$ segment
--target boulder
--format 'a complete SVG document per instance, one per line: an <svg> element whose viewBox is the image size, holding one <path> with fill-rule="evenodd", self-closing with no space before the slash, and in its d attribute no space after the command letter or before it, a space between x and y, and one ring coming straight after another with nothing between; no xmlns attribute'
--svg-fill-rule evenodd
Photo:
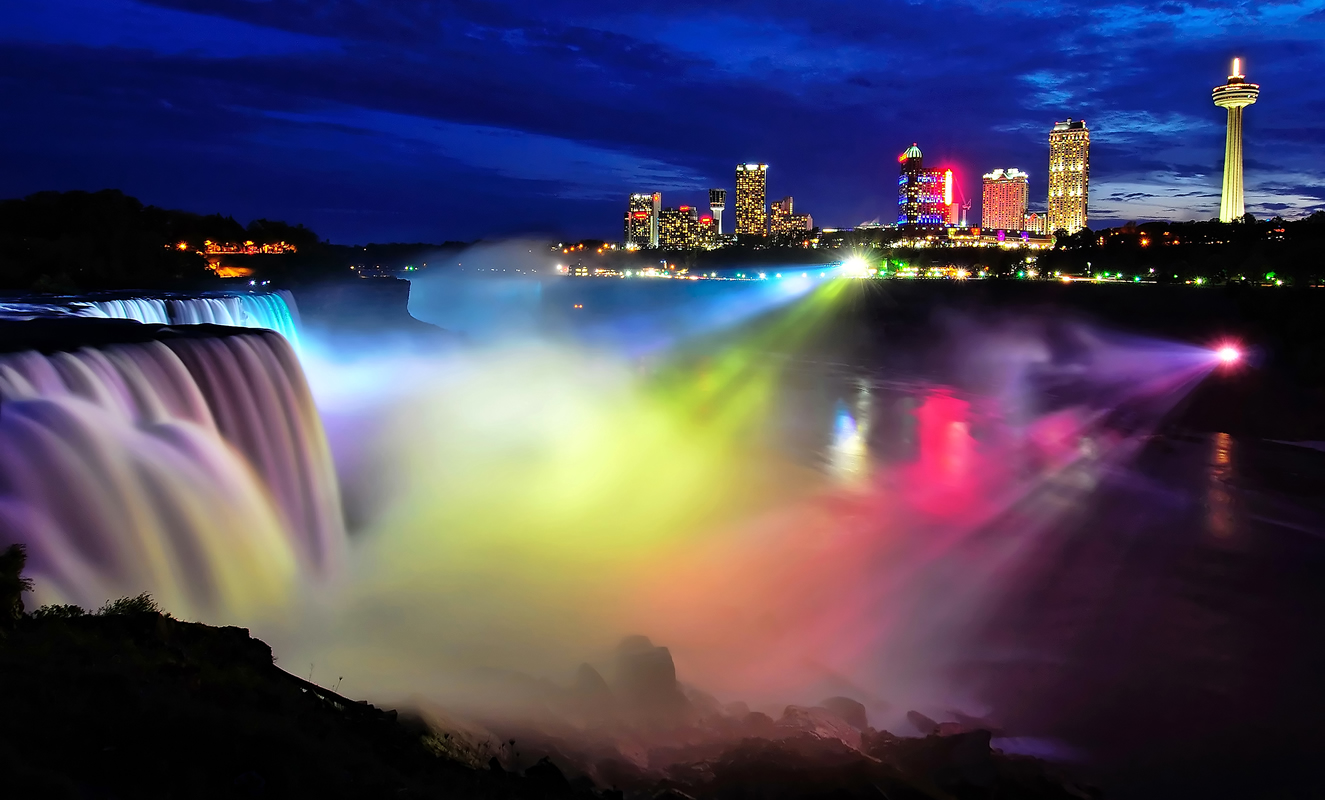
<svg viewBox="0 0 1325 800"><path fill-rule="evenodd" d="M662 723L679 721L690 705L677 682L674 663L668 648L655 646L645 636L629 636L617 647L615 693L627 711L647 720Z"/></svg>
<svg viewBox="0 0 1325 800"><path fill-rule="evenodd" d="M786 735L809 733L821 739L835 739L855 750L859 750L861 745L860 731L826 708L797 706L793 705L786 708L783 715L776 723L776 730Z"/></svg>
<svg viewBox="0 0 1325 800"><path fill-rule="evenodd" d="M926 736L938 733L940 727L938 722L917 711L912 710L907 712L906 716L908 720L921 734Z"/></svg>
<svg viewBox="0 0 1325 800"><path fill-rule="evenodd" d="M971 732L979 730L989 731L995 738L1005 735L1004 729L996 722L986 717L976 717L957 711L952 711L952 717L962 726L961 730L956 732Z"/></svg>
<svg viewBox="0 0 1325 800"><path fill-rule="evenodd" d="M826 698L819 705L837 716L858 730L863 730L868 727L867 711L863 704L850 698L842 696Z"/></svg>
<svg viewBox="0 0 1325 800"><path fill-rule="evenodd" d="M601 719L612 714L615 704L615 699L611 690L601 674L591 665L585 663L580 665L577 671L572 691L574 707L581 714L590 719Z"/></svg>

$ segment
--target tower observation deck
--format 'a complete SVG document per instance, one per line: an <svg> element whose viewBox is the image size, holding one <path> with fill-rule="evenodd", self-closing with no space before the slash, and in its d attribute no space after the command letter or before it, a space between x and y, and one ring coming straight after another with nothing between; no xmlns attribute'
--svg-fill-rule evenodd
<svg viewBox="0 0 1325 800"><path fill-rule="evenodd" d="M1216 106L1228 109L1224 171L1220 211L1220 222L1230 222L1241 219L1245 215L1244 200L1242 129L1243 109L1257 102L1260 85L1247 83L1241 72L1240 59L1235 58L1227 84L1213 88L1212 98Z"/></svg>

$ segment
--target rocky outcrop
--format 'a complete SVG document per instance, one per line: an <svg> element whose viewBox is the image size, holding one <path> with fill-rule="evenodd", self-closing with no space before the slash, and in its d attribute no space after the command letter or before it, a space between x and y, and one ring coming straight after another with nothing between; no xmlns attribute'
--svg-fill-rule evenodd
<svg viewBox="0 0 1325 800"><path fill-rule="evenodd" d="M690 704L677 681L675 666L668 648L656 646L645 636L630 636L623 640L616 650L614 691L619 700L621 711L634 720L655 725L675 725L684 721L690 708Z"/></svg>
<svg viewBox="0 0 1325 800"><path fill-rule="evenodd" d="M789 735L808 734L820 739L831 739L841 742L848 747L858 750L861 744L861 735L860 731L826 708L797 706L786 707L782 716L776 723L776 729L780 734Z"/></svg>
<svg viewBox="0 0 1325 800"><path fill-rule="evenodd" d="M838 696L828 698L820 702L820 706L826 709L858 730L865 730L868 726L867 708L861 703L848 697Z"/></svg>

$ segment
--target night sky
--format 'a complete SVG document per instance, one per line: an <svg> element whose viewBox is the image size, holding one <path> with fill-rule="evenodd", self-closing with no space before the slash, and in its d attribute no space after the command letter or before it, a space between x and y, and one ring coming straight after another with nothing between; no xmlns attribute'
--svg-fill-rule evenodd
<svg viewBox="0 0 1325 800"><path fill-rule="evenodd" d="M1298 216L1325 204L1325 0L1098 3L1057 0L926 2L799 0L641 3L383 0L6 0L0 30L0 197L45 190L119 188L149 203L201 212L301 221L334 242L467 239L525 233L618 239L627 193L660 189L666 205L704 203L708 186L732 188L737 161L768 162L770 200L789 194L823 226L847 226L895 216L897 155L915 140L931 166L954 166L978 215L980 172L1015 166L1032 173L1032 208L1044 207L1047 131L1057 119L1084 117L1092 130L1091 226L1155 218L1204 219L1217 215L1225 115L1209 98L1238 54L1263 95L1246 116L1247 207L1257 215Z"/></svg>

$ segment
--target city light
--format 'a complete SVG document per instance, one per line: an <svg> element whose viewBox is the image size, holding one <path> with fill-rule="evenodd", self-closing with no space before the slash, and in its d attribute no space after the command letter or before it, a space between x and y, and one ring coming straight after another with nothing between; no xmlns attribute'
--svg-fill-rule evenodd
<svg viewBox="0 0 1325 800"><path fill-rule="evenodd" d="M843 274L851 276L863 276L868 271L868 265L864 258L858 256L854 256L844 261L841 266L841 270Z"/></svg>

